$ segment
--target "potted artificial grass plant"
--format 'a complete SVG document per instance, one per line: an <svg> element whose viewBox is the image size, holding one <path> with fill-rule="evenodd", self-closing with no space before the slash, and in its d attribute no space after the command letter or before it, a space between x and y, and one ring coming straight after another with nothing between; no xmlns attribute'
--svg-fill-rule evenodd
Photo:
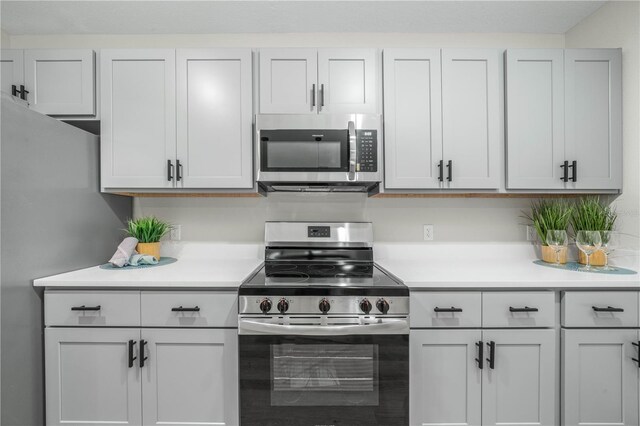
<svg viewBox="0 0 640 426"><path fill-rule="evenodd" d="M546 243L547 231L552 230L567 230L572 213L573 208L570 204L563 200L540 200L540 201L532 203L530 216L525 214L526 218L530 220L536 231L541 245L541 256L543 261L550 263L556 263L556 252ZM559 253L559 263L565 264L567 260L567 247L563 247Z"/></svg>
<svg viewBox="0 0 640 426"><path fill-rule="evenodd" d="M571 217L571 224L574 232L577 236L578 231L612 231L615 225L617 215L613 209L605 203L600 201L599 197L595 196L581 198L576 204ZM590 264L593 266L604 266L606 261L606 256L602 250L598 250L590 256ZM586 255L581 251L579 251L579 263L586 264Z"/></svg>
<svg viewBox="0 0 640 426"><path fill-rule="evenodd" d="M171 230L171 226L167 223L160 220L153 216L139 218L134 220L128 220L128 225L126 232L132 237L136 238L138 241L136 248L137 253L150 255L156 258L156 260L160 260L160 239Z"/></svg>

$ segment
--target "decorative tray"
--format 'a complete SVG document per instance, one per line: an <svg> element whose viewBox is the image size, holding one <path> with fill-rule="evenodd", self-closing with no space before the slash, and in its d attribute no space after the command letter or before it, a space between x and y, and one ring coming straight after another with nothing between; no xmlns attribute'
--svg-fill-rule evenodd
<svg viewBox="0 0 640 426"><path fill-rule="evenodd" d="M581 269L585 266L576 262L568 262L559 266L553 263L548 263L541 260L536 260L532 263L539 265L557 269L564 270L584 272L601 274L622 275L628 275L637 274L637 272L632 270L616 266L611 267L615 269L605 270L601 267L597 267L593 266L589 272Z"/></svg>
<svg viewBox="0 0 640 426"><path fill-rule="evenodd" d="M137 266L129 265L122 267L116 267L109 263L104 264L100 265L100 269L111 270L118 270L139 269L150 268L155 267L162 266L174 263L178 260L172 257L161 257L157 264L151 264L153 265L147 264L139 265Z"/></svg>

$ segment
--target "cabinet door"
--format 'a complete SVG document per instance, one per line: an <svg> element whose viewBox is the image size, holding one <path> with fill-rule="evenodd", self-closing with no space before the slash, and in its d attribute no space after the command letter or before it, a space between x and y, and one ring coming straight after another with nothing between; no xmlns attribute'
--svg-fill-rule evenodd
<svg viewBox="0 0 640 426"><path fill-rule="evenodd" d="M175 166L176 143L175 124L175 51L171 49L121 50L102 50L101 55L101 172L103 188L171 188L175 185L169 174L175 176L175 170L170 170L168 160Z"/></svg>
<svg viewBox="0 0 640 426"><path fill-rule="evenodd" d="M449 189L497 189L499 186L501 162L500 157L500 107L499 98L500 64L499 51L491 49L443 49L442 54L442 103L443 125L443 155L445 166L451 161L451 168L445 167L445 180ZM450 171L451 181L447 179Z"/></svg>
<svg viewBox="0 0 640 426"><path fill-rule="evenodd" d="M555 424L556 400L557 394L556 390L555 331L550 329L540 330L483 330L486 358L491 358L489 343L495 342L493 369L488 361L485 365L485 372L482 385L482 425L519 425L523 424L547 426Z"/></svg>
<svg viewBox="0 0 640 426"><path fill-rule="evenodd" d="M18 90L20 89L20 85L24 85L23 60L23 50L19 49L0 49L0 91L5 93L12 94L12 85L15 85Z"/></svg>
<svg viewBox="0 0 640 426"><path fill-rule="evenodd" d="M577 181L567 185L574 189L622 189L622 148L621 49L566 49L565 54L565 109L566 131L566 159L571 162L577 161Z"/></svg>
<svg viewBox="0 0 640 426"><path fill-rule="evenodd" d="M95 51L88 49L28 49L24 51L25 69L25 85L28 91L27 98L31 108L44 114L57 115L95 115Z"/></svg>
<svg viewBox="0 0 640 426"><path fill-rule="evenodd" d="M567 426L580 425L600 426L611 425L638 426L638 365L631 358L638 358L637 349L631 344L638 340L637 331L620 329L591 330L562 330L563 353L562 364L562 424Z"/></svg>
<svg viewBox="0 0 640 426"><path fill-rule="evenodd" d="M317 49L261 49L259 53L260 95L260 113L316 114L317 101Z"/></svg>
<svg viewBox="0 0 640 426"><path fill-rule="evenodd" d="M385 49L384 54L385 177L385 187L391 189L412 189L439 188L441 184L439 177L439 165L442 158L441 83L440 49Z"/></svg>
<svg viewBox="0 0 640 426"><path fill-rule="evenodd" d="M565 159L564 148L564 65L562 49L509 49L506 54L507 157L507 188L512 189L562 189L565 184L560 180L564 172L560 167Z"/></svg>
<svg viewBox="0 0 640 426"><path fill-rule="evenodd" d="M237 329L143 329L142 338L148 342L146 350L147 360L142 372L143 382L143 417L145 425L191 425L196 424L235 425L239 424L238 400Z"/></svg>
<svg viewBox="0 0 640 426"><path fill-rule="evenodd" d="M481 370L477 367L478 348L476 344L481 338L481 332L477 330L411 330L410 343L410 425L481 425Z"/></svg>
<svg viewBox="0 0 640 426"><path fill-rule="evenodd" d="M45 328L46 422L48 426L67 424L115 425L138 425L142 424L141 409L141 390L140 371L136 362L132 367L128 367L129 341L138 342L140 335L139 329L113 329Z"/></svg>
<svg viewBox="0 0 640 426"><path fill-rule="evenodd" d="M253 187L252 176L252 90L251 51L247 49L230 50L178 49L177 54L177 158L181 166L177 172L178 186L186 188L249 188Z"/></svg>
<svg viewBox="0 0 640 426"><path fill-rule="evenodd" d="M318 54L318 80L319 88L318 111L322 113L379 113L378 101L379 79L378 81L379 54L377 49L319 49Z"/></svg>

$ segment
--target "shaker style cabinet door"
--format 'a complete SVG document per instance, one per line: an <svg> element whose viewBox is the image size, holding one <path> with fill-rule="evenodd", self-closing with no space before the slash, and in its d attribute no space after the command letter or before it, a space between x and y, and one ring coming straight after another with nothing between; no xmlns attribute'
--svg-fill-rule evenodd
<svg viewBox="0 0 640 426"><path fill-rule="evenodd" d="M252 169L252 66L250 49L177 49L177 143L176 180L178 188L249 188L253 186Z"/></svg>
<svg viewBox="0 0 640 426"><path fill-rule="evenodd" d="M543 330L483 330L483 337L486 361L482 386L482 425L535 425L546 426L555 424L556 416L556 368L555 331L551 329ZM494 349L489 346L493 341Z"/></svg>
<svg viewBox="0 0 640 426"><path fill-rule="evenodd" d="M110 425L140 425L142 421L141 398L141 378L137 360L129 368L129 341L136 342L133 348L137 357L140 335L139 329L111 329L45 328L45 342L46 414L48 426L73 424Z"/></svg>
<svg viewBox="0 0 640 426"><path fill-rule="evenodd" d="M500 155L500 131L501 115L499 98L500 94L500 51L492 49L442 49L442 112L443 134L443 157L445 165L445 182L448 189L497 189L500 185L500 170L502 166Z"/></svg>
<svg viewBox="0 0 640 426"><path fill-rule="evenodd" d="M175 124L176 120L175 79L175 51L171 49L148 49L116 50L106 49L101 51L101 184L103 188L170 188L174 187L176 142Z"/></svg>
<svg viewBox="0 0 640 426"><path fill-rule="evenodd" d="M27 100L30 104L30 108L42 113L52 115L94 115L96 110L95 99L95 51L88 49L25 49L24 53L25 73L25 85L28 91Z"/></svg>
<svg viewBox="0 0 640 426"><path fill-rule="evenodd" d="M638 342L638 332L634 330L613 329L603 330L562 330L563 353L562 364L562 424L568 426L582 425L597 426L619 425L628 426L639 424L638 364L632 358L638 359L638 348L631 344Z"/></svg>
<svg viewBox="0 0 640 426"><path fill-rule="evenodd" d="M23 50L19 49L0 49L0 91L12 95L12 85L18 90L20 90L20 85L24 85L24 76L23 65L24 63Z"/></svg>
<svg viewBox="0 0 640 426"><path fill-rule="evenodd" d="M384 49L384 91L385 187L391 189L421 189L440 188L439 171L442 166L442 150L441 79L440 49Z"/></svg>
<svg viewBox="0 0 640 426"><path fill-rule="evenodd" d="M316 114L316 110L318 89L317 84L317 49L259 49L259 76L260 113Z"/></svg>
<svg viewBox="0 0 640 426"><path fill-rule="evenodd" d="M143 416L144 425L223 425L234 426L239 424L238 398L237 329L142 329L142 339L147 342L145 354L148 358L142 370Z"/></svg>
<svg viewBox="0 0 640 426"><path fill-rule="evenodd" d="M481 330L411 330L410 341L410 424L414 426L423 425L435 426L456 425L481 425L481 412L482 370L478 368L478 344L481 339Z"/></svg>
<svg viewBox="0 0 640 426"><path fill-rule="evenodd" d="M565 159L564 110L564 55L562 49L509 49L506 53L506 91L507 184L508 189L564 189L562 165Z"/></svg>
<svg viewBox="0 0 640 426"><path fill-rule="evenodd" d="M571 162L576 161L576 180L568 184L571 189L622 189L622 94L621 49L565 49L565 93L566 159Z"/></svg>
<svg viewBox="0 0 640 426"><path fill-rule="evenodd" d="M379 62L377 49L319 49L318 54L318 113L378 113L378 74Z"/></svg>

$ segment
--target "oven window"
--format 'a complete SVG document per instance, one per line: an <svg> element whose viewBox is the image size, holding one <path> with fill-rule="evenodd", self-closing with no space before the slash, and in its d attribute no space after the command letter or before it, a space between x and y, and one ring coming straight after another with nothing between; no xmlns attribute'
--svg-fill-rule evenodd
<svg viewBox="0 0 640 426"><path fill-rule="evenodd" d="M271 406L378 406L378 346L371 344L299 344L287 343L271 345L271 369L272 377Z"/></svg>
<svg viewBox="0 0 640 426"><path fill-rule="evenodd" d="M269 169L333 169L341 167L341 142L337 141L305 142L277 141L270 141L266 146L267 165Z"/></svg>

